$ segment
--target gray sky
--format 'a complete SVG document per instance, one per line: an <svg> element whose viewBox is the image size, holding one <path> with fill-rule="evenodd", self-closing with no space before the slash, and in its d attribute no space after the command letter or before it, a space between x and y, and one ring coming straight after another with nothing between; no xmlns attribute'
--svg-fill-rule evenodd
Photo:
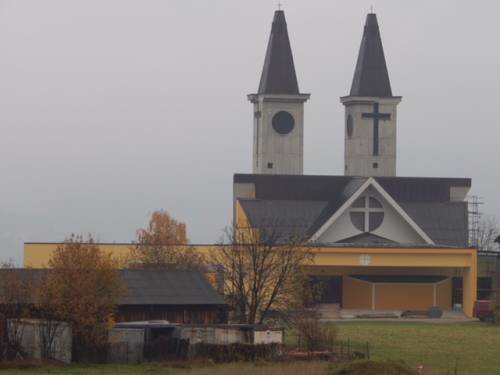
<svg viewBox="0 0 500 375"><path fill-rule="evenodd" d="M21 261L24 241L61 241L70 233L92 233L99 241L118 242L134 240L136 229L146 224L151 211L163 208L188 225L189 238L196 243L217 241L231 218L232 174L251 171L252 143L252 108L245 95L257 89L276 2L267 0L237 1L231 0L0 0L0 258ZM498 47L500 3L496 0L467 1L335 0L283 0L301 91L313 94L306 106L305 139L305 173L310 174L343 174L343 110L338 97L348 94L366 15L372 3L378 16L394 95L403 95L398 114L398 175L407 176L472 177L474 193L485 198L484 212L500 217L500 159L498 153L500 137L500 51Z"/></svg>

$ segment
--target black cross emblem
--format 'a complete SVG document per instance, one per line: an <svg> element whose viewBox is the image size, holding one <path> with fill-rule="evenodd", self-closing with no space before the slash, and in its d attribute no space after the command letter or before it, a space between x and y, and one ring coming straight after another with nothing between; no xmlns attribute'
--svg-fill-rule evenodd
<svg viewBox="0 0 500 375"><path fill-rule="evenodd" d="M379 153L379 120L390 120L392 114L388 113L379 113L379 103L374 103L373 113L363 113L362 116L364 118L373 118L373 128L374 126L373 135L373 155L377 156Z"/></svg>

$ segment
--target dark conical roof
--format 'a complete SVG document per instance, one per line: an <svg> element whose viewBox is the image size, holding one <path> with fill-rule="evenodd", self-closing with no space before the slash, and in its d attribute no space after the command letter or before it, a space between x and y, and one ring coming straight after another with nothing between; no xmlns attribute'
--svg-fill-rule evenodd
<svg viewBox="0 0 500 375"><path fill-rule="evenodd" d="M367 16L355 71L350 93L350 96L367 96L388 97L392 97L392 92L379 29L376 14L370 13Z"/></svg>
<svg viewBox="0 0 500 375"><path fill-rule="evenodd" d="M284 11L277 10L274 16L271 33L269 40L258 92L260 94L299 94L299 89L293 59Z"/></svg>

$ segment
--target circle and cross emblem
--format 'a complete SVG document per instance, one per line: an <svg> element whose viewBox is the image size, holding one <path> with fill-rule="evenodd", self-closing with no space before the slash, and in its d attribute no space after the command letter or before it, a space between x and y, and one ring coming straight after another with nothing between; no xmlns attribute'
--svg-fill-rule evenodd
<svg viewBox="0 0 500 375"><path fill-rule="evenodd" d="M369 233L379 228L383 222L384 216L384 209L379 200L371 196L362 196L355 201L351 208L350 213L351 221L354 226L355 227L362 232Z"/></svg>

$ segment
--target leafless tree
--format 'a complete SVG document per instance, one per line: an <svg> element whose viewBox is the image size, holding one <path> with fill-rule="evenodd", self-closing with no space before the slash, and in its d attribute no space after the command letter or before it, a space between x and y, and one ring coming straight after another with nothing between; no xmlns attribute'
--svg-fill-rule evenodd
<svg viewBox="0 0 500 375"><path fill-rule="evenodd" d="M210 263L220 265L224 272L225 288L228 302L236 312L236 319L241 323L262 323L267 312L271 309L283 309L289 304L295 293L300 274L304 266L312 262L312 248L305 246L305 239L293 231L270 221L271 225L263 225L258 228L237 228L233 227L226 229L223 244L212 252Z"/></svg>
<svg viewBox="0 0 500 375"><path fill-rule="evenodd" d="M39 290L37 316L39 320L37 327L40 347L41 355L42 359L46 360L55 358L55 346L57 338L62 332L62 322L57 314L57 311L51 300L45 297L45 292ZM45 274L41 282L41 289L48 285L48 274Z"/></svg>
<svg viewBox="0 0 500 375"><path fill-rule="evenodd" d="M21 345L24 334L24 324L22 324L22 319L29 317L33 300L34 282L34 274L25 270L16 267L12 261L0 263L0 313L8 323L6 326L7 332L7 346L10 353L14 352L16 356L20 356L22 351Z"/></svg>
<svg viewBox="0 0 500 375"><path fill-rule="evenodd" d="M498 251L498 247L495 243L496 238L500 235L500 231L498 223L493 216L486 216L481 219L478 226L477 235L477 246L480 251Z"/></svg>
<svg viewBox="0 0 500 375"><path fill-rule="evenodd" d="M57 338L61 333L61 326L62 322L52 317L46 317L45 319L41 319L37 327L38 331L41 355L42 359L55 359L55 346Z"/></svg>

